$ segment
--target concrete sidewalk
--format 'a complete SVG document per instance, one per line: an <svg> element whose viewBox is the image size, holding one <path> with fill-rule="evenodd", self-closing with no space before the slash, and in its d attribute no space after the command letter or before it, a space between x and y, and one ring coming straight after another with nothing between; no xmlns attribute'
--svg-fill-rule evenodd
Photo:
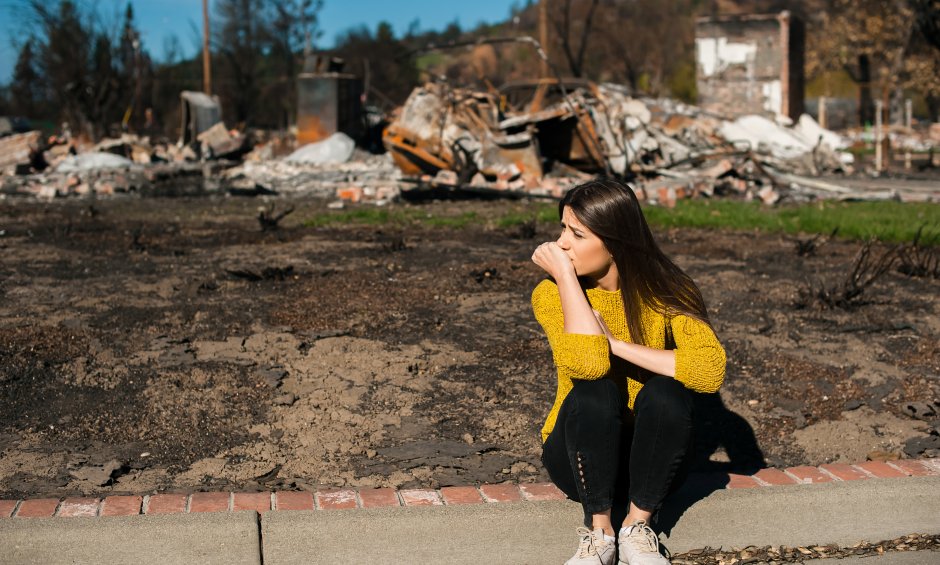
<svg viewBox="0 0 940 565"><path fill-rule="evenodd" d="M0 520L0 563L186 563L229 564L352 563L543 564L562 563L571 556L577 544L575 529L582 521L581 505L570 501L520 502L493 504L423 506L316 511L236 512L73 518L23 518ZM914 533L939 534L940 526L940 476L931 476L710 491L701 485L687 484L660 515L663 542L674 554L702 547L839 544L886 540ZM940 552L921 551L864 558L867 565L940 564Z"/></svg>

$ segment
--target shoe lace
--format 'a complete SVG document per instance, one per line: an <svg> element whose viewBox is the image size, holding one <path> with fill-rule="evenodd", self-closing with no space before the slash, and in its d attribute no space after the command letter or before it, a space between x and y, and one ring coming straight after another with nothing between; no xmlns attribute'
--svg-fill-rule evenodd
<svg viewBox="0 0 940 565"><path fill-rule="evenodd" d="M626 537L627 541L637 550L643 552L659 552L659 540L657 536L647 525L645 521L641 520L630 527Z"/></svg>
<svg viewBox="0 0 940 565"><path fill-rule="evenodd" d="M578 551L578 557L581 558L598 554L595 538L593 534L593 531L585 527L578 527L577 532L580 537L580 541Z"/></svg>

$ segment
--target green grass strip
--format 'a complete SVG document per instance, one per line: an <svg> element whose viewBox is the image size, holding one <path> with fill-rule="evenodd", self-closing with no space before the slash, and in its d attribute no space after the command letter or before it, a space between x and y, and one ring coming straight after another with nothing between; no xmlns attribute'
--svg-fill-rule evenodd
<svg viewBox="0 0 940 565"><path fill-rule="evenodd" d="M687 227L757 231L772 233L802 234L831 233L836 227L840 238L863 240L871 238L890 243L912 241L919 229L923 227L922 243L935 245L940 244L940 203L903 203L891 201L867 202L848 202L820 201L812 203L771 207L759 203L716 199L679 200L673 209L656 206L644 206L644 214L653 228ZM557 205L553 203L531 202L515 206L493 215L469 211L460 213L460 204L455 204L452 214L438 210L434 212L419 206L366 207L324 212L310 218L303 223L309 227L350 224L407 226L412 225L457 228L488 225L500 228L511 228L534 220L540 224L558 224Z"/></svg>
<svg viewBox="0 0 940 565"><path fill-rule="evenodd" d="M922 243L940 243L940 203L904 203L892 201L866 202L850 202L820 201L806 204L769 207L760 203L723 200L681 200L674 209L650 206L643 209L651 226L664 227L688 227L756 230L773 233L803 234L830 233L838 227L838 237L862 240L873 238L886 242L910 242L923 225Z"/></svg>

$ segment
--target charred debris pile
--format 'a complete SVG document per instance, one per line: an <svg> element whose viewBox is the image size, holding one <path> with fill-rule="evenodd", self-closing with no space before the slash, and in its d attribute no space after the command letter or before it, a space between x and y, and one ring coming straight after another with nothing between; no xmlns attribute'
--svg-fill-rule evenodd
<svg viewBox="0 0 940 565"><path fill-rule="evenodd" d="M767 204L818 199L932 199L931 193L910 196L891 190L864 190L842 180L864 175L847 149L854 139L822 128L806 113L796 121L759 115L721 116L669 99L634 98L620 85L577 80L540 79L480 90L457 87L440 80L416 88L402 106L385 115L363 113L365 135L382 141L367 152L343 132L325 133L315 142L298 146L296 133L229 130L221 120L217 100L200 93L183 92L182 133L179 142L160 142L146 136L128 134L91 144L74 139L66 132L46 139L37 130L0 136L0 197L33 197L42 199L122 193L163 196L221 193L242 196L304 193L333 199L335 208L350 202L386 203L395 199L464 198L558 198L569 188L596 175L614 175L629 181L643 201L670 206L682 198L727 197L759 200ZM917 142L934 147L932 131Z"/></svg>

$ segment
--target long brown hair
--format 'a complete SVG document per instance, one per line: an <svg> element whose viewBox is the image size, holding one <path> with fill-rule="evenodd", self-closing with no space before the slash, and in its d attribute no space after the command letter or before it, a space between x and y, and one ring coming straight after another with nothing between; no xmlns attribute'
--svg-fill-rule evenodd
<svg viewBox="0 0 940 565"><path fill-rule="evenodd" d="M577 219L601 239L617 266L626 319L631 337L635 343L646 345L642 314L643 305L647 305L668 318L678 314L690 316L710 325L706 306L700 291L694 281L662 252L653 237L634 192L629 186L615 179L601 177L572 188L559 203L559 218L563 215L564 207L569 206Z"/></svg>

